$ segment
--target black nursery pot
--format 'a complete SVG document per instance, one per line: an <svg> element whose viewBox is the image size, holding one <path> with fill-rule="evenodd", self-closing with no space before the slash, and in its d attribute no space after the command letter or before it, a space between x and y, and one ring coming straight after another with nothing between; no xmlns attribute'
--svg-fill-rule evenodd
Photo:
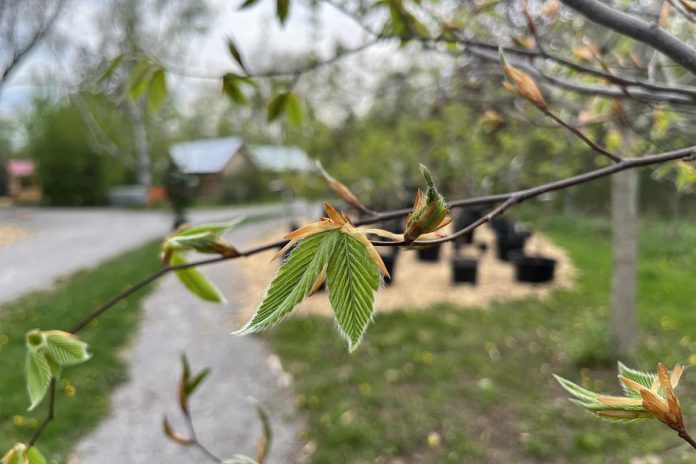
<svg viewBox="0 0 696 464"><path fill-rule="evenodd" d="M555 259L533 256L518 255L514 257L514 262L516 269L516 279L521 282L540 283L552 281L554 279L555 269L557 262Z"/></svg>
<svg viewBox="0 0 696 464"><path fill-rule="evenodd" d="M398 255L394 253L384 255L380 255L388 272L390 277L385 276L384 279L385 285L392 285L394 277L395 267L396 260Z"/></svg>
<svg viewBox="0 0 696 464"><path fill-rule="evenodd" d="M507 234L505 235L499 235L497 239L497 255L500 260L505 261L511 261L511 254L522 251L528 237L527 235L519 235Z"/></svg>
<svg viewBox="0 0 696 464"><path fill-rule="evenodd" d="M498 236L504 235L508 234L511 228L510 224L508 220L502 217L495 217L490 223L491 227Z"/></svg>
<svg viewBox="0 0 696 464"><path fill-rule="evenodd" d="M426 248L418 249L418 258L420 261L433 262L437 262L439 259L440 249L440 245L436 245Z"/></svg>
<svg viewBox="0 0 696 464"><path fill-rule="evenodd" d="M452 279L454 283L470 283L476 286L477 280L478 261L473 259L461 258L456 258L452 260Z"/></svg>

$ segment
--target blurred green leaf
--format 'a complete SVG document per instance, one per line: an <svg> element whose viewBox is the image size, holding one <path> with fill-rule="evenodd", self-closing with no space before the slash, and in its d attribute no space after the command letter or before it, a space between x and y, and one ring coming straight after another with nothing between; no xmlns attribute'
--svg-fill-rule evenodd
<svg viewBox="0 0 696 464"><path fill-rule="evenodd" d="M240 10L243 9L247 8L252 6L258 2L258 0L245 0L243 4L239 7Z"/></svg>
<svg viewBox="0 0 696 464"><path fill-rule="evenodd" d="M150 81L148 100L148 108L154 112L160 109L165 100L168 93L166 82L165 70L160 67L154 72Z"/></svg>
<svg viewBox="0 0 696 464"><path fill-rule="evenodd" d="M32 446L27 449L26 453L26 457L28 461L28 464L46 464L47 462L46 458L42 454L35 446Z"/></svg>
<svg viewBox="0 0 696 464"><path fill-rule="evenodd" d="M97 82L100 83L106 80L113 75L115 71L120 65L123 62L125 55L119 54L109 62L109 64L102 74L100 76Z"/></svg>
<svg viewBox="0 0 696 464"><path fill-rule="evenodd" d="M180 281L194 294L204 300L219 303L227 302L221 292L198 270L194 267L174 271ZM174 266L187 264L188 262L180 253L174 252L170 258L170 265Z"/></svg>
<svg viewBox="0 0 696 464"><path fill-rule="evenodd" d="M294 92L292 92L287 94L285 105L287 117L288 122L293 126L298 127L302 125L304 117L299 96Z"/></svg>
<svg viewBox="0 0 696 464"><path fill-rule="evenodd" d="M151 61L143 57L135 66L131 72L127 89L127 94L132 101L135 101L139 99L149 87L151 77L155 71L155 67Z"/></svg>
<svg viewBox="0 0 696 464"><path fill-rule="evenodd" d="M187 396L191 395L202 383L210 373L210 368L206 368L202 370L185 385L185 392Z"/></svg>
<svg viewBox="0 0 696 464"><path fill-rule="evenodd" d="M227 41L228 50L233 58L239 65L246 74L247 71L243 59L235 43L232 38L228 38Z"/></svg>
<svg viewBox="0 0 696 464"><path fill-rule="evenodd" d="M227 95L230 99L236 103L240 104L244 104L247 102L247 98L241 89L240 84L242 82L244 82L243 77L233 73L226 73L222 78L222 89L223 93Z"/></svg>
<svg viewBox="0 0 696 464"><path fill-rule="evenodd" d="M281 24L284 24L287 18L289 12L290 4L290 0L276 0L276 13L279 20Z"/></svg>
<svg viewBox="0 0 696 464"><path fill-rule="evenodd" d="M267 109L267 113L268 121L271 122L277 119L286 111L286 107L289 93L281 93L273 97L268 104Z"/></svg>

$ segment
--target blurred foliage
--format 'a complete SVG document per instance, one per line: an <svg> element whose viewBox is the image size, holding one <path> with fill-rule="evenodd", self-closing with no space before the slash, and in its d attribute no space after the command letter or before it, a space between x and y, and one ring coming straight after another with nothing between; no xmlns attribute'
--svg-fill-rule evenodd
<svg viewBox="0 0 696 464"><path fill-rule="evenodd" d="M42 183L45 202L50 205L66 205L75 206L104 204L108 187L121 182L126 174L122 165L115 159L96 153L87 141L92 137L82 117L80 107L67 99L54 105L47 100L36 100L33 109L27 129L28 144L25 149L27 154L38 162L38 173Z"/></svg>

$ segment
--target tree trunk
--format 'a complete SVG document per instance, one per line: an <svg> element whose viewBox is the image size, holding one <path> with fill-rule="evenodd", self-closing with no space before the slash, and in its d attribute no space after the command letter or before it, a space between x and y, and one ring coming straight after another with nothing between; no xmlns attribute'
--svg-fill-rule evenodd
<svg viewBox="0 0 696 464"><path fill-rule="evenodd" d="M613 267L611 287L611 322L612 352L618 357L630 357L635 348L638 335L636 312L637 261L638 193L637 170L628 170L612 175L611 213L612 218L613 252Z"/></svg>
<svg viewBox="0 0 696 464"><path fill-rule="evenodd" d="M143 118L142 110L138 103L129 102L128 107L133 133L134 146L137 157L137 177L139 185L145 187L148 193L152 183L151 164L147 138L147 134Z"/></svg>

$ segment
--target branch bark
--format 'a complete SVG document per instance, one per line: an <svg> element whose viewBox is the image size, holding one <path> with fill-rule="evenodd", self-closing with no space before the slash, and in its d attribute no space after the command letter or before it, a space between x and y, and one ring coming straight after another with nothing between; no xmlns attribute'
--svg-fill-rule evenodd
<svg viewBox="0 0 696 464"><path fill-rule="evenodd" d="M678 39L655 24L648 23L621 11L613 9L605 3L595 0L560 0L566 5L572 8L593 22L600 24L614 31L643 43L663 53L692 73L696 75L696 49Z"/></svg>

